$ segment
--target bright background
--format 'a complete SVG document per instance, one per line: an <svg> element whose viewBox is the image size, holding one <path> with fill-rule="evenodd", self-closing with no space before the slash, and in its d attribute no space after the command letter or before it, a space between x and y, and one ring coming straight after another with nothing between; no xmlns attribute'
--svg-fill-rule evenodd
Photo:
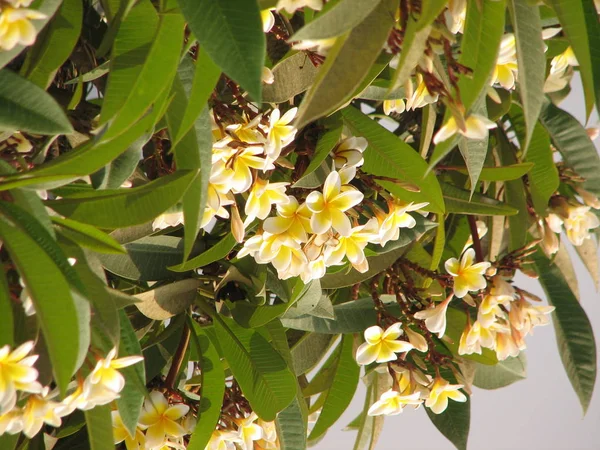
<svg viewBox="0 0 600 450"><path fill-rule="evenodd" d="M473 388L471 407L471 424L468 449L596 449L600 449L600 388L596 387L588 412L584 418L576 395L572 389L563 367L557 350L554 330L552 325L535 329L535 335L527 337L528 378L494 392ZM454 448L435 428L421 407L419 410L406 409L402 415L386 418L376 450L407 449L450 449ZM356 431L341 431L362 409L365 389L361 381L357 394L349 408L326 436L315 448L320 450L353 448ZM596 346L600 349L600 297L584 267L575 254L571 253L580 286L581 301L596 333ZM572 93L560 106L585 124L585 109L582 91L579 83L574 80ZM537 282L518 274L515 280L516 285L545 299L545 295ZM598 125L598 116L594 111L589 123L594 126Z"/></svg>

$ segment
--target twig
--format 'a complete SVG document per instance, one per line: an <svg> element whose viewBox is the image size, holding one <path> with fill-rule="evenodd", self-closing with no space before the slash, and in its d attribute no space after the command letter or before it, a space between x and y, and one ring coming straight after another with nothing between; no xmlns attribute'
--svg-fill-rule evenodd
<svg viewBox="0 0 600 450"><path fill-rule="evenodd" d="M467 215L467 217L472 237L473 241L473 245L475 252L477 262L484 262L483 254L476 223L475 217L471 215Z"/></svg>
<svg viewBox="0 0 600 450"><path fill-rule="evenodd" d="M181 368L190 339L191 333L187 323L184 325L180 341L175 354L174 354L172 363L166 378L165 383L166 387L170 390L173 390L176 378Z"/></svg>

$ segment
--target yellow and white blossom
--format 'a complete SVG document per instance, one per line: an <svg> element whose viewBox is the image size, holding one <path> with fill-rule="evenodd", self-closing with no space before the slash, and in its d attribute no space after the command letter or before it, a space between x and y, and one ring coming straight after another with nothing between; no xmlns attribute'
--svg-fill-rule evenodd
<svg viewBox="0 0 600 450"><path fill-rule="evenodd" d="M566 87L570 79L569 72L569 68L578 66L579 64L575 56L573 49L569 46L564 52L554 57L551 62L549 75L544 84L544 91L546 93L559 91Z"/></svg>
<svg viewBox="0 0 600 450"><path fill-rule="evenodd" d="M480 262L474 264L475 252L471 247L464 252L460 260L453 258L446 261L445 266L447 272L453 277L454 283L454 295L459 298L463 298L469 291L478 291L486 287L487 283L484 276L485 272L492 264L488 262Z"/></svg>
<svg viewBox="0 0 600 450"><path fill-rule="evenodd" d="M388 203L389 211L380 228L380 245L383 246L390 241L395 241L399 239L400 232L400 228L413 228L416 224L415 220L408 212L413 211L417 211L428 205L430 203L407 203L399 199L393 197Z"/></svg>
<svg viewBox="0 0 600 450"><path fill-rule="evenodd" d="M261 419L257 419L257 425L261 427L262 431L262 438L254 443L254 448L258 450L275 450L279 449L277 433L275 422L267 422Z"/></svg>
<svg viewBox="0 0 600 450"><path fill-rule="evenodd" d="M521 298L511 304L511 308L509 314L510 323L513 328L525 334L523 335L532 333L532 329L537 326L542 326L550 324L549 314L555 310L555 307L543 305L534 305L527 301Z"/></svg>
<svg viewBox="0 0 600 450"><path fill-rule="evenodd" d="M368 411L368 416L387 415L396 415L400 414L406 405L419 405L422 403L419 392L417 392L407 395L402 395L396 391L391 389L382 394L379 400L370 407Z"/></svg>
<svg viewBox="0 0 600 450"><path fill-rule="evenodd" d="M122 419L118 411L111 411L112 419L114 445L124 442L127 450L142 450L146 448L146 444L145 435L139 427L136 427L135 436L131 437L128 430L123 423Z"/></svg>
<svg viewBox="0 0 600 450"><path fill-rule="evenodd" d="M361 167L364 162L363 153L367 147L368 143L366 139L362 137L352 137L343 140L332 150L331 155L334 161L335 167L337 169L341 169L345 166Z"/></svg>
<svg viewBox="0 0 600 450"><path fill-rule="evenodd" d="M584 204L596 210L600 209L600 201L597 196L581 187L581 186L574 187L581 198L583 200Z"/></svg>
<svg viewBox="0 0 600 450"><path fill-rule="evenodd" d="M494 322L488 327L484 327L481 321L477 320L472 325L468 323L461 336L459 345L458 354L461 355L476 353L481 355L481 347L493 349L495 348L496 331L501 327L496 327Z"/></svg>
<svg viewBox="0 0 600 450"><path fill-rule="evenodd" d="M516 357L520 352L519 348L512 337L510 332L496 333L496 338L495 349L498 360L502 361L510 357Z"/></svg>
<svg viewBox="0 0 600 450"><path fill-rule="evenodd" d="M215 430L212 434L210 439L205 449L206 450L235 450L236 448L235 444L242 442L240 438L238 433L231 431L227 431Z"/></svg>
<svg viewBox="0 0 600 450"><path fill-rule="evenodd" d="M278 11L284 9L287 13L293 14L297 10L301 8L307 7L318 11L322 9L323 5L323 0L278 0L276 8Z"/></svg>
<svg viewBox="0 0 600 450"><path fill-rule="evenodd" d="M563 218L563 224L568 238L571 243L576 246L581 246L586 239L590 238L592 230L600 226L600 222L597 216L591 211L589 206L579 205L577 206L569 205L567 217Z"/></svg>
<svg viewBox="0 0 600 450"><path fill-rule="evenodd" d="M299 205L298 200L292 196L288 196L288 203L277 203L277 216L267 218L263 224L263 229L272 234L277 234L286 233L300 243L308 241L308 234L312 231L310 227L310 218L312 214L305 204Z"/></svg>
<svg viewBox="0 0 600 450"><path fill-rule="evenodd" d="M451 33L455 34L459 33L463 33L465 20L466 20L466 14L467 0L449 0L448 8L445 13L445 17L446 25Z"/></svg>
<svg viewBox="0 0 600 450"><path fill-rule="evenodd" d="M261 81L266 84L270 84L269 85L274 83L275 79L274 75L271 69L265 66L263 66L261 74Z"/></svg>
<svg viewBox="0 0 600 450"><path fill-rule="evenodd" d="M402 114L406 109L406 105L404 99L392 99L388 100L383 100L383 108L384 114L389 116L391 113Z"/></svg>
<svg viewBox="0 0 600 450"><path fill-rule="evenodd" d="M27 356L34 347L34 341L28 341L19 346L11 352L10 346L6 345L0 349L0 414L4 414L15 407L17 398L17 390L30 393L42 393L42 386L37 382L38 372L33 366L38 358L38 355Z"/></svg>
<svg viewBox="0 0 600 450"><path fill-rule="evenodd" d="M15 8L8 6L3 6L0 11L0 49L7 51L11 50L17 45L23 45L27 46L32 45L35 41L37 32L30 20L35 20L46 19L46 15L35 10L23 8Z"/></svg>
<svg viewBox="0 0 600 450"><path fill-rule="evenodd" d="M275 23L275 17L271 9L265 9L261 11L261 19L263 26L263 32L266 33L270 32L273 27Z"/></svg>
<svg viewBox="0 0 600 450"><path fill-rule="evenodd" d="M239 435L245 449L254 449L254 441L262 440L263 434L263 429L259 425L255 423L258 417L254 412L247 417L236 421L237 426Z"/></svg>
<svg viewBox="0 0 600 450"><path fill-rule="evenodd" d="M10 410L3 414L0 414L0 436L6 433L13 435L19 433L23 430L23 423L21 409L19 408L15 408Z"/></svg>
<svg viewBox="0 0 600 450"><path fill-rule="evenodd" d="M425 406L429 408L434 414L440 414L445 411L448 405L448 399L449 399L459 402L466 402L467 398L459 389L463 388L463 385L450 385L448 381L439 377L438 376L435 380L430 392L429 398L425 402Z"/></svg>
<svg viewBox="0 0 600 450"><path fill-rule="evenodd" d="M237 150L229 149L217 154L226 164L228 171L222 174L223 177L228 177L227 182L234 193L242 193L247 191L252 185L253 180L252 169L256 169L262 171L274 169L274 166L267 161L263 156L263 148L259 146L251 146L246 148L241 148Z"/></svg>
<svg viewBox="0 0 600 450"><path fill-rule="evenodd" d="M186 434L185 430L178 421L186 415L189 410L189 406L184 404L177 404L169 406L168 402L164 395L158 391L153 391L149 394L149 398L145 400L142 411L140 415L139 422L146 430L146 446L152 448L160 446L166 441L168 437L180 437Z"/></svg>
<svg viewBox="0 0 600 450"><path fill-rule="evenodd" d="M494 71L489 85L500 84L504 89L511 90L515 88L515 78L518 70L516 48L516 41L513 33L508 33L503 36L501 41L499 53Z"/></svg>
<svg viewBox="0 0 600 450"><path fill-rule="evenodd" d="M426 352L428 349L428 345L427 341L423 335L414 331L407 326L404 330L409 341L413 346L417 350L421 352Z"/></svg>
<svg viewBox="0 0 600 450"><path fill-rule="evenodd" d="M154 219L152 226L153 231L162 230L170 227L174 227L183 224L184 220L183 211L172 211L168 210Z"/></svg>
<svg viewBox="0 0 600 450"><path fill-rule="evenodd" d="M284 191L290 183L283 182L271 183L260 178L257 178L249 194L245 207L246 219L244 223L247 226L256 218L263 220L267 218L271 211L272 205L287 204L290 200Z"/></svg>
<svg viewBox="0 0 600 450"><path fill-rule="evenodd" d="M294 140L297 130L294 126L289 125L297 114L298 108L295 107L288 110L282 117L279 109L277 108L272 111L269 117L269 125L267 139L265 146L265 152L268 158L272 161L276 160L279 156L282 149L288 145Z"/></svg>
<svg viewBox="0 0 600 450"><path fill-rule="evenodd" d="M293 44L292 48L295 50L305 50L312 51L321 55L325 56L333 45L335 44L337 38L332 38L320 39L308 40L310 39L300 41Z"/></svg>
<svg viewBox="0 0 600 450"><path fill-rule="evenodd" d="M374 326L367 328L364 332L364 337L366 341L358 347L356 354L356 360L359 365L367 365L376 362L380 363L397 360L396 353L409 352L414 346L408 342L397 339L402 335L401 323L397 322L389 327L384 331L380 326Z"/></svg>
<svg viewBox="0 0 600 450"><path fill-rule="evenodd" d="M357 190L353 189L342 190L341 178L338 172L332 171L328 176L324 184L323 192L314 191L310 193L306 199L307 206L313 214L311 218L311 227L314 233L321 234L325 233L331 228L335 229L341 235L348 236L351 231L351 222L344 212L360 203L365 196Z"/></svg>
<svg viewBox="0 0 600 450"><path fill-rule="evenodd" d="M409 111L417 109L438 101L438 94L432 95L428 89L423 77L419 72L416 79L417 88L413 91L412 80L407 83L408 89L405 89L407 98L406 103L406 110Z"/></svg>
<svg viewBox="0 0 600 450"><path fill-rule="evenodd" d="M465 120L465 129L460 129L453 115L452 115L436 134L433 139L434 144L437 144L448 139L457 133L459 133L469 139L480 140L488 136L489 130L497 127L496 123L483 116L475 114L470 114Z"/></svg>
<svg viewBox="0 0 600 450"><path fill-rule="evenodd" d="M424 320L426 328L433 333L438 333L438 337L440 338L444 335L446 327L446 312L449 304L453 296L449 296L449 297L435 306L432 305L430 308L420 311L414 314L414 317L420 320Z"/></svg>
<svg viewBox="0 0 600 450"><path fill-rule="evenodd" d="M357 226L353 228L348 236L339 236L337 245L328 247L325 253L325 261L328 266L332 266L342 264L345 256L355 269L362 273L368 271L368 262L364 253L364 249L368 243L378 239L376 224L377 226L377 219L372 219L366 224L361 226Z"/></svg>
<svg viewBox="0 0 600 450"><path fill-rule="evenodd" d="M25 405L22 411L23 434L27 437L31 439L39 432L45 423L54 427L59 427L62 422L60 417L57 413L56 409L59 404L48 399L49 393L49 388L45 387L40 394L33 394L29 396Z"/></svg>

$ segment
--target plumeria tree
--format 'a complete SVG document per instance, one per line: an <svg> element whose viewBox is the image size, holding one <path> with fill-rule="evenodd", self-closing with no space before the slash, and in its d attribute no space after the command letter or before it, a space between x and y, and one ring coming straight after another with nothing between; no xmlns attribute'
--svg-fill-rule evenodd
<svg viewBox="0 0 600 450"><path fill-rule="evenodd" d="M586 117L600 104L600 24L593 0L39 0L0 0L0 413L0 449L72 449L303 449L317 443L331 427L357 430L355 449L374 448L385 416L423 413L459 450L467 447L472 386L493 390L524 378L527 337L537 327L554 323L560 357L585 413L596 379L596 348L569 257L580 258L598 283L597 242L600 202L600 159L592 142L599 131L585 127L559 106L577 71L584 85ZM362 382L367 387L363 411L349 424L338 422ZM547 294L543 300L514 282L517 272L537 280Z"/></svg>

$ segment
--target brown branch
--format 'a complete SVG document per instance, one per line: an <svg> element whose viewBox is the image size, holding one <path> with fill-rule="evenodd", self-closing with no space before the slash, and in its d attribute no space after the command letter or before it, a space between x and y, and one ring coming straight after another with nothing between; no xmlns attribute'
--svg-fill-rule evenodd
<svg viewBox="0 0 600 450"><path fill-rule="evenodd" d="M477 228L475 217L471 215L467 215L467 217L472 237L473 241L473 245L475 252L477 262L482 262L484 261L482 249L481 244L478 233Z"/></svg>
<svg viewBox="0 0 600 450"><path fill-rule="evenodd" d="M185 355L188 346L190 341L191 332L187 324L184 325L180 341L176 351L173 357L173 360L165 381L165 385L169 390L173 390L176 378L181 368Z"/></svg>

